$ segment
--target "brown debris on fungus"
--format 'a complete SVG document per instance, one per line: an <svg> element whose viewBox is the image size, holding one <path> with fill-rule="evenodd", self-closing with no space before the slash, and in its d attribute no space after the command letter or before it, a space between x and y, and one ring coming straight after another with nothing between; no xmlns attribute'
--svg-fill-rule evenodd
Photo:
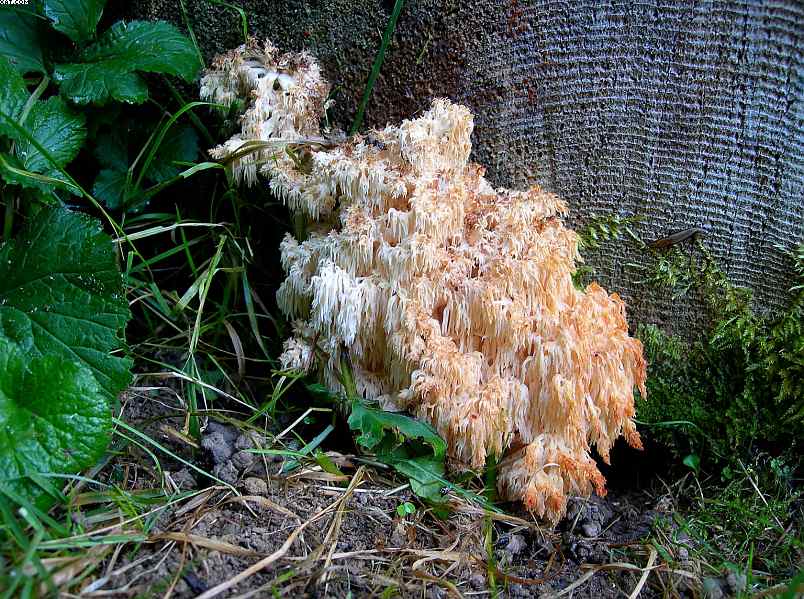
<svg viewBox="0 0 804 599"><path fill-rule="evenodd" d="M498 484L503 497L522 501L534 513L556 522L565 512L567 495L605 494L605 481L590 454L593 445L606 462L613 443L621 435L634 447L642 446L634 422L634 386L644 393L646 370L641 343L628 335L624 301L593 283L580 292L571 281L579 256L577 235L561 223L568 208L560 198L537 187L522 192L494 188L485 180L483 167L469 162L473 117L468 108L437 98L423 116L343 141L334 147L308 146L294 153L276 149L238 159L235 168L249 184L256 181L258 171L289 207L316 222L303 242L287 236L280 246L287 276L278 293L279 306L294 323L294 336L286 342L281 361L287 368L318 371L324 383L337 392L342 347L348 350L359 394L389 409L406 410L433 424L447 442L452 462L479 470L490 453L500 457ZM253 42L220 58L202 82L202 96L227 102L239 97L247 101L242 133L214 151L222 159L252 138L264 141L317 139L328 88L314 59L306 54L280 54L269 43L261 50ZM316 360L313 342L326 358Z"/></svg>

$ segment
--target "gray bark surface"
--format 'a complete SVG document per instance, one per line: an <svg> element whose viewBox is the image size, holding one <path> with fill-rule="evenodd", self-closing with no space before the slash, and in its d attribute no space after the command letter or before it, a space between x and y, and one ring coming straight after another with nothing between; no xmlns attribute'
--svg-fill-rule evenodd
<svg viewBox="0 0 804 599"><path fill-rule="evenodd" d="M642 215L634 230L649 241L692 226L706 231L705 242L734 283L754 289L758 309L777 309L786 305L793 267L777 246L790 248L804 239L804 39L804 4L791 0L763 1L558 1L490 0L483 2L409 0L405 5L367 111L364 126L380 126L416 115L435 97L445 96L470 107L475 114L474 159L485 166L493 184L521 188L538 183L565 197L572 210L571 224L578 226L594 214ZM394 2L365 0L229 0L249 13L249 32L289 50L309 49L319 58L330 81L337 87L335 118L345 128L351 123ZM676 297L640 282L644 275L627 264L645 262L645 254L622 242L607 245L592 258L597 278L610 291L618 291L628 303L631 322L655 322L674 332L693 334L706 319L699 297ZM242 42L240 18L234 11L203 0L186 0L191 24L207 59ZM177 0L143 0L126 9L130 17L167 19L184 28Z"/></svg>

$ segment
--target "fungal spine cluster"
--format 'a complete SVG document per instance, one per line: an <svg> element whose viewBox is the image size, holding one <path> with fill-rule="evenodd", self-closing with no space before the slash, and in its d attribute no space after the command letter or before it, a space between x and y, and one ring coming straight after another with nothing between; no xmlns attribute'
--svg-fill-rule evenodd
<svg viewBox="0 0 804 599"><path fill-rule="evenodd" d="M481 468L490 453L499 456L498 483L502 496L521 500L535 513L556 522L565 512L567 495L605 494L605 482L590 454L593 445L605 461L618 435L637 448L641 441L633 423L635 385L644 393L645 366L641 343L628 335L624 302L594 283L581 292L571 281L578 255L576 234L560 222L568 208L560 198L537 187L524 192L493 188L484 177L484 168L469 162L473 117L467 108L438 98L423 116L330 146L309 147L296 155L282 150L261 158L259 170L276 194L315 223L303 242L288 235L280 246L287 277L277 294L280 307L294 322L294 336L286 342L281 360L286 367L317 371L330 388L337 391L341 352L348 349L359 394L390 409L407 410L434 425L447 442L453 467ZM219 158L230 155L249 138L267 142L317 137L328 88L313 58L305 54L280 54L268 43L260 53L253 42L220 58L202 82L202 96L227 103L238 97L247 101L242 134L214 151ZM234 164L248 182L256 180L258 162L251 156Z"/></svg>

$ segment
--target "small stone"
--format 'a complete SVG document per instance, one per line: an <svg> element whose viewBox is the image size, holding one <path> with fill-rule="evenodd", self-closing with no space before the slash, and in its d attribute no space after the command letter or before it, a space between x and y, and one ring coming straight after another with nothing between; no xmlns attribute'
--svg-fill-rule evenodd
<svg viewBox="0 0 804 599"><path fill-rule="evenodd" d="M481 573L473 573L469 580L469 584L472 589L478 591L486 589L486 577Z"/></svg>
<svg viewBox="0 0 804 599"><path fill-rule="evenodd" d="M250 469L253 465L255 461L255 454L244 450L236 452L232 457L232 461L237 468L245 471Z"/></svg>
<svg viewBox="0 0 804 599"><path fill-rule="evenodd" d="M527 544L525 540L524 536L517 534L512 534L510 537L505 549L511 556L515 556L520 554L527 548Z"/></svg>
<svg viewBox="0 0 804 599"><path fill-rule="evenodd" d="M195 489L197 484L194 477L188 468L183 468L171 474L172 479L179 489L186 490Z"/></svg>
<svg viewBox="0 0 804 599"><path fill-rule="evenodd" d="M425 599L445 599L447 596L447 591L435 584L428 586L425 595Z"/></svg>
<svg viewBox="0 0 804 599"><path fill-rule="evenodd" d="M223 464L231 457L232 451L231 442L227 440L225 435L220 430L206 435L202 438L201 446L210 452L214 463L217 464Z"/></svg>
<svg viewBox="0 0 804 599"><path fill-rule="evenodd" d="M739 595L745 591L747 583L747 578L745 574L731 571L726 575L726 582L732 594Z"/></svg>
<svg viewBox="0 0 804 599"><path fill-rule="evenodd" d="M581 530L583 534L586 538L595 538L599 536L601 532L601 527L599 523L594 521L585 521L581 526Z"/></svg>
<svg viewBox="0 0 804 599"><path fill-rule="evenodd" d="M713 578L705 578L702 585L703 596L707 599L723 599L724 595L720 582L717 578Z"/></svg>
<svg viewBox="0 0 804 599"><path fill-rule="evenodd" d="M677 558L679 562L688 562L689 560L689 552L687 548L685 547L680 547L677 551Z"/></svg>
<svg viewBox="0 0 804 599"><path fill-rule="evenodd" d="M243 483L245 491L250 495L267 495L268 489L267 482L263 479L255 477L247 477Z"/></svg>
<svg viewBox="0 0 804 599"><path fill-rule="evenodd" d="M403 547L407 546L406 525L401 521L396 524L392 533L390 541L393 546L398 547Z"/></svg>
<svg viewBox="0 0 804 599"><path fill-rule="evenodd" d="M204 581L199 578L196 574L190 571L183 575L183 579L190 589L194 595L203 593L207 591L209 587Z"/></svg>
<svg viewBox="0 0 804 599"><path fill-rule="evenodd" d="M231 461L226 461L225 463L216 465L213 470L213 474L218 478L224 482L231 485L235 485L237 482L239 474L238 470Z"/></svg>

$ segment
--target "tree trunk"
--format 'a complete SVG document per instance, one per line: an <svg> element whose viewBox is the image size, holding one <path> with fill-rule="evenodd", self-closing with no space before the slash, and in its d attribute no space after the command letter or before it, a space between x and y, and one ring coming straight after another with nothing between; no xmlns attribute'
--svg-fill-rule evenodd
<svg viewBox="0 0 804 599"><path fill-rule="evenodd" d="M794 0L757 2L584 0L574 2L510 0L465 1L409 0L405 5L367 109L364 128L399 121L425 110L433 97L445 96L470 107L475 114L474 160L484 165L493 184L522 188L538 182L568 200L576 227L595 215L643 216L633 229L648 242L693 226L705 230L704 241L734 283L754 289L758 309L783 308L792 282L792 263L777 246L789 248L804 240L804 117L803 4ZM336 91L334 117L344 129L352 122L394 1L357 0L229 0L247 11L249 33L291 51L306 48L318 57ZM607 244L592 259L597 277L610 291L618 291L629 305L631 322L654 322L678 334L693 335L706 320L705 309L694 295L676 298L641 281L646 275L628 264L647 262L646 254L623 241ZM241 20L237 12L206 0L185 0L189 21L207 59L244 41ZM142 0L125 9L130 17L167 19L186 29L177 0Z"/></svg>

